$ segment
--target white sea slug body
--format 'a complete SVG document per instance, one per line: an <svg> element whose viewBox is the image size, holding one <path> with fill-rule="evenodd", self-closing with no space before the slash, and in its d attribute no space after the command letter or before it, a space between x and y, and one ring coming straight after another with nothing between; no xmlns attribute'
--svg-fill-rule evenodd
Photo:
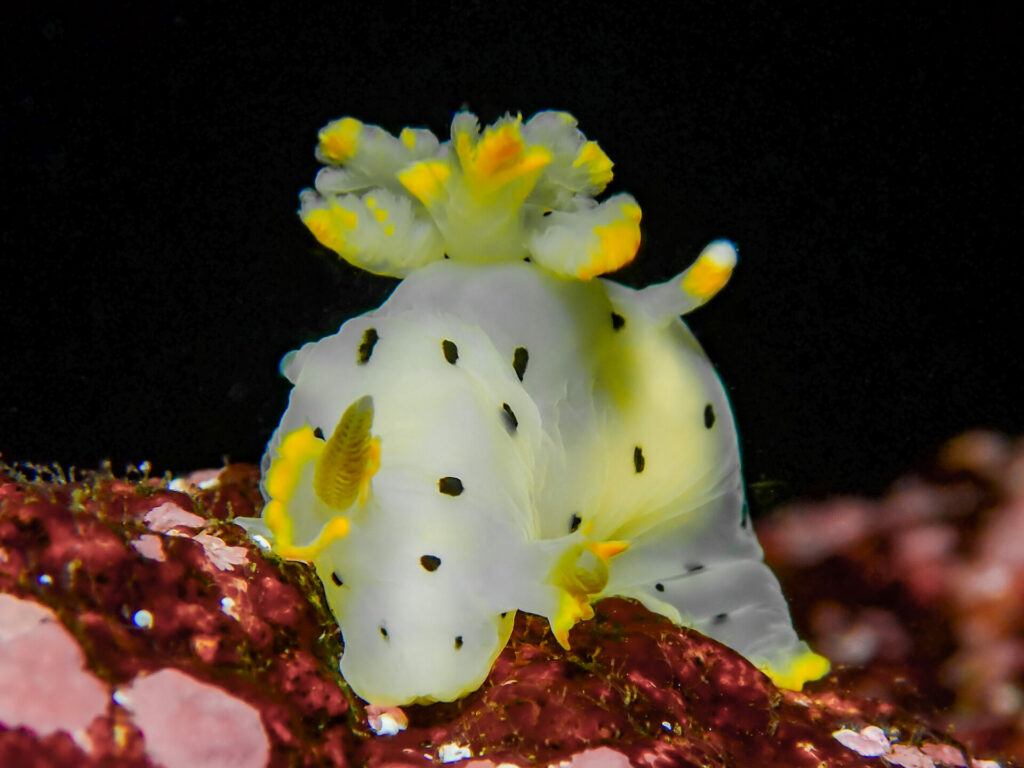
<svg viewBox="0 0 1024 768"><path fill-rule="evenodd" d="M348 321L334 334L287 356L281 368L295 388L264 458L266 506L260 528L281 556L314 562L345 640L341 671L357 694L376 705L453 700L479 687L508 638L517 609L545 616L563 646L574 623L593 617L592 603L606 596L626 596L732 646L790 688L825 673L828 664L795 636L784 598L746 518L736 433L726 395L709 361L679 316L707 300L725 284L735 262L735 249L724 240L711 244L688 270L669 282L636 291L594 276L631 260L639 242L639 209L628 195L593 202L611 176L609 160L566 113L542 113L525 124L508 117L479 135L475 119L463 112L453 121L453 142L441 144L429 132L405 130L399 139L348 118L321 131L320 158L335 164L318 176L318 191L304 193L300 214L321 241L361 267L405 277L382 307Z"/></svg>

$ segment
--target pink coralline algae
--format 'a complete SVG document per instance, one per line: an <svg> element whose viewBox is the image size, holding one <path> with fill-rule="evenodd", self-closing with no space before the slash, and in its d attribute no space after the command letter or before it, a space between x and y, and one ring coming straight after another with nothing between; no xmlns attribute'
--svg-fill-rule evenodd
<svg viewBox="0 0 1024 768"><path fill-rule="evenodd" d="M983 755L1024 756L1024 444L986 431L965 434L942 447L932 467L897 482L882 500L847 499L789 506L758 527L767 559L779 575L810 643L833 660L834 675L853 694L906 702L910 697L923 698L942 710L934 722Z"/></svg>
<svg viewBox="0 0 1024 768"><path fill-rule="evenodd" d="M19 618L8 635L45 625L62 637L64 661L56 666L43 651L21 650L13 679L29 686L56 713L60 704L82 708L74 717L45 722L20 699L0 692L0 766L366 766L370 768L448 764L483 768L510 764L571 766L570 768L808 766L810 768L922 765L992 768L978 759L1012 754L988 729L952 731L933 705L960 701L948 687L966 674L962 707L976 706L984 677L967 657L955 656L973 643L989 651L1006 681L1017 657L993 649L1020 636L1014 613L997 620L987 609L967 631L938 613L947 590L968 589L976 608L1009 588L998 577L901 579L895 563L834 586L842 594L826 606L813 591L826 585L801 584L845 547L869 547L881 535L871 503L856 502L859 517L851 527L819 542L814 556L780 559L783 571L797 587L797 617L811 627L821 648L860 657L867 667L845 667L801 692L783 691L733 651L622 598L599 602L594 620L577 625L570 634L571 650L562 650L543 619L520 613L510 642L481 688L457 703L368 709L348 689L336 670L342 642L313 571L304 564L284 562L262 550L229 520L259 512L256 468L234 465L167 484L142 478L130 482L96 474L73 482L45 482L0 472L0 606L16 604ZM950 553L948 534L922 535L884 553L924 568ZM930 516L919 492L907 525L952 525L957 532L968 530L967 517L938 490L943 517ZM905 605L929 600L917 615L937 622L917 627L889 604L866 602L873 588L903 587ZM970 546L986 548L989 565L1015 556L1013 549L975 534ZM804 531L783 519L767 524L777 557L791 542L780 531ZM960 496L1002 505L970 471ZM918 653L941 670L942 681L910 662ZM891 675L898 668L924 695L915 694ZM975 552L956 538L954 552Z"/></svg>
<svg viewBox="0 0 1024 768"><path fill-rule="evenodd" d="M62 731L82 746L88 746L87 731L93 720L106 714L109 698L106 684L83 667L85 660L83 650L51 610L32 600L21 600L6 594L0 594L0 723L30 729L43 737ZM43 677L32 673L40 666L48 671Z"/></svg>
<svg viewBox="0 0 1024 768"><path fill-rule="evenodd" d="M261 722L259 711L251 705L230 695L220 688L202 683L175 669L163 669L152 674L137 676L133 682L117 691L114 699L131 713L145 740L146 753L153 761L169 768L200 766L208 768L263 768L269 759L269 743Z"/></svg>

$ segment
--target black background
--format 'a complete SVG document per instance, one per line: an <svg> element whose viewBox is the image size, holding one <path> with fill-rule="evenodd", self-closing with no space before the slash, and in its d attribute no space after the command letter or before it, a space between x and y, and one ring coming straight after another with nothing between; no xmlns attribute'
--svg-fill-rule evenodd
<svg viewBox="0 0 1024 768"><path fill-rule="evenodd" d="M673 11L633 4L422 3L413 8L376 3L81 3L79 10L4 11L2 58L3 226L0 235L0 450L7 461L32 460L91 466L149 460L158 472L218 465L222 458L255 461L285 404L288 388L275 369L281 354L383 301L393 284L331 260L294 216L298 191L313 181L315 131L330 119L349 114L395 131L408 124L429 127L445 139L451 114L465 104L488 123L505 112L566 108L617 163L612 191L630 190L644 208L644 243L636 262L616 277L640 286L677 274L714 237L730 237L740 246L740 267L724 294L688 318L728 386L740 426L748 479L787 496L880 491L900 472L923 461L942 441L971 426L1023 433L1021 328L1020 29L980 4L682 2Z"/></svg>

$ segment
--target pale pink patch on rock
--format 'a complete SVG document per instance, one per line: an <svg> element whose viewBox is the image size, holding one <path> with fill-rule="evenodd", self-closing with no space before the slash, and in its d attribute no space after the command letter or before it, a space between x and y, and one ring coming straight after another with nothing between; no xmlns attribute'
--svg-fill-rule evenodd
<svg viewBox="0 0 1024 768"><path fill-rule="evenodd" d="M131 542L132 547L140 554L146 558L160 562L166 561L166 556L164 552L161 538L153 534L143 534L138 539Z"/></svg>
<svg viewBox="0 0 1024 768"><path fill-rule="evenodd" d="M165 502L149 510L144 517L144 521L149 528L158 533L165 533L178 526L190 528L201 528L207 523L205 519L171 502Z"/></svg>
<svg viewBox="0 0 1024 768"><path fill-rule="evenodd" d="M916 747L901 744L897 744L885 758L892 765L899 766L902 768L935 768L935 763L931 758Z"/></svg>
<svg viewBox="0 0 1024 768"><path fill-rule="evenodd" d="M199 681L175 669L163 669L153 674L137 677L130 685L118 690L118 701L133 713L135 723L143 733L146 753L153 762L162 764L166 768L263 768L269 760L270 746L258 709L216 687Z"/></svg>
<svg viewBox="0 0 1024 768"><path fill-rule="evenodd" d="M34 602L0 594L0 721L12 728L26 727L42 737L58 731L67 732L84 750L91 747L86 731L95 718L106 714L111 692L101 680L83 668L84 655L77 642L50 610Z"/></svg>
<svg viewBox="0 0 1024 768"><path fill-rule="evenodd" d="M961 768L966 765L966 761L961 750L951 745L945 744L929 744L922 745L921 751L934 761L947 766L953 766L957 768Z"/></svg>
<svg viewBox="0 0 1024 768"><path fill-rule="evenodd" d="M883 730L876 726L867 726L859 732L848 729L843 729L833 732L833 737L843 745L863 756L870 757L875 757L887 754L890 750L890 742Z"/></svg>
<svg viewBox="0 0 1024 768"><path fill-rule="evenodd" d="M568 764L568 768L630 768L631 762L625 755L608 747L599 747L576 754Z"/></svg>
<svg viewBox="0 0 1024 768"><path fill-rule="evenodd" d="M198 534L192 538L203 546L210 561L220 570L233 570L233 565L241 565L247 562L247 549L242 546L230 546L218 537L206 534Z"/></svg>

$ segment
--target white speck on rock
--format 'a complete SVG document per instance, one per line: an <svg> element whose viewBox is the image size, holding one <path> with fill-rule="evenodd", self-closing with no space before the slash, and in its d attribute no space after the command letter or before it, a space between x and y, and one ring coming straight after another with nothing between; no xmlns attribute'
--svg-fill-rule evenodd
<svg viewBox="0 0 1024 768"><path fill-rule="evenodd" d="M472 752L468 747L452 742L441 746L438 751L439 757L442 763L450 763L472 757Z"/></svg>
<svg viewBox="0 0 1024 768"><path fill-rule="evenodd" d="M395 735L408 727L408 718L401 708L392 706L383 706L367 705L366 710L369 726L378 736Z"/></svg>
<svg viewBox="0 0 1024 768"><path fill-rule="evenodd" d="M152 627L154 618L150 611L143 609L135 612L132 619L134 624L138 627L144 629L148 629Z"/></svg>

